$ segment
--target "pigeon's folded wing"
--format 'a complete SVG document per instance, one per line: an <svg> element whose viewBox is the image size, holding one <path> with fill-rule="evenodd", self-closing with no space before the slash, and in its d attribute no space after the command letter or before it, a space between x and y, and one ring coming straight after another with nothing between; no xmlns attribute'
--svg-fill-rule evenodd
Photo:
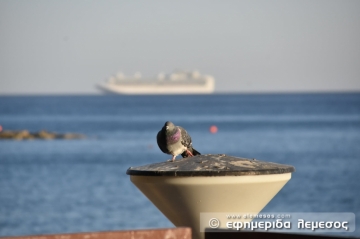
<svg viewBox="0 0 360 239"><path fill-rule="evenodd" d="M192 144L192 141L190 136L185 129L179 126L178 127L180 128L181 132L181 144L188 148L190 148Z"/></svg>
<svg viewBox="0 0 360 239"><path fill-rule="evenodd" d="M162 152L167 154L170 152L167 150L166 143L166 137L164 133L164 132L161 131L163 130L160 130L157 135L157 143Z"/></svg>

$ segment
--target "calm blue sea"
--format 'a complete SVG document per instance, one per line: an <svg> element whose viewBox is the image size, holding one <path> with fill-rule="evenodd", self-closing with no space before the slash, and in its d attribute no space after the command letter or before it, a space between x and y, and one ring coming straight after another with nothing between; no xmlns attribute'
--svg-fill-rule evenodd
<svg viewBox="0 0 360 239"><path fill-rule="evenodd" d="M233 95L179 96L62 96L0 97L0 125L9 130L25 129L36 131L44 129L61 133L72 132L87 134L87 140L67 140L0 141L0 236L12 236L57 233L169 227L173 226L132 184L125 173L128 167L164 161L170 158L158 149L155 138L158 131L167 119L186 128L193 138L194 147L202 153L225 154L293 165L297 170L290 181L266 207L264 212L355 212L357 219L357 231L351 235L360 236L360 94L311 94ZM208 130L212 124L218 127L218 133L212 135Z"/></svg>

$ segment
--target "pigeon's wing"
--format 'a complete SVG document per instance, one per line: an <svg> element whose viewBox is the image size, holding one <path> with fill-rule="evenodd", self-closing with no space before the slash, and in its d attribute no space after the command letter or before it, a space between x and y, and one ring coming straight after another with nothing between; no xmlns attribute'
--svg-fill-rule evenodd
<svg viewBox="0 0 360 239"><path fill-rule="evenodd" d="M166 145L166 137L165 133L161 130L160 130L157 135L157 143L159 147L163 153L169 154L169 152Z"/></svg>
<svg viewBox="0 0 360 239"><path fill-rule="evenodd" d="M192 141L190 136L185 129L179 126L177 127L180 128L181 132L181 144L185 146L187 148L191 148L192 146Z"/></svg>
<svg viewBox="0 0 360 239"><path fill-rule="evenodd" d="M187 132L186 130L179 126L179 127L181 131L181 141L182 145L183 145L188 149L181 154L183 158L191 157L192 156L201 155L201 153L194 149L192 145L192 141L190 136ZM192 153L190 154L189 155L189 150Z"/></svg>

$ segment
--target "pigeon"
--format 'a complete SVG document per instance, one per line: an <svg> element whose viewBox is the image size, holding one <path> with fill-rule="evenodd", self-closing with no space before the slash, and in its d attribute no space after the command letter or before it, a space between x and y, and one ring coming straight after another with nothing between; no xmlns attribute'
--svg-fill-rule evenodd
<svg viewBox="0 0 360 239"><path fill-rule="evenodd" d="M200 155L200 153L192 147L192 141L190 136L185 129L179 126L175 126L171 121L167 121L157 135L157 143L160 149L164 153L169 154L173 156L170 161L174 161L177 155L181 154L183 158L191 157L196 155Z"/></svg>

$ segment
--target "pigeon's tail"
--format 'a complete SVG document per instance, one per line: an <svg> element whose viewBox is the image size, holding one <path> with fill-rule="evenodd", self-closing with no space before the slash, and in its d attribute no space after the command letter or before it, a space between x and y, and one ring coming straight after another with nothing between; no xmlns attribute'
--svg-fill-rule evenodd
<svg viewBox="0 0 360 239"><path fill-rule="evenodd" d="M201 153L196 150L193 148L192 147L192 152L194 156L199 155L201 155Z"/></svg>
<svg viewBox="0 0 360 239"><path fill-rule="evenodd" d="M193 156L200 155L202 154L193 148L188 148L189 149L185 151L180 155L184 158L191 157ZM190 155L188 151L190 151L192 155Z"/></svg>

